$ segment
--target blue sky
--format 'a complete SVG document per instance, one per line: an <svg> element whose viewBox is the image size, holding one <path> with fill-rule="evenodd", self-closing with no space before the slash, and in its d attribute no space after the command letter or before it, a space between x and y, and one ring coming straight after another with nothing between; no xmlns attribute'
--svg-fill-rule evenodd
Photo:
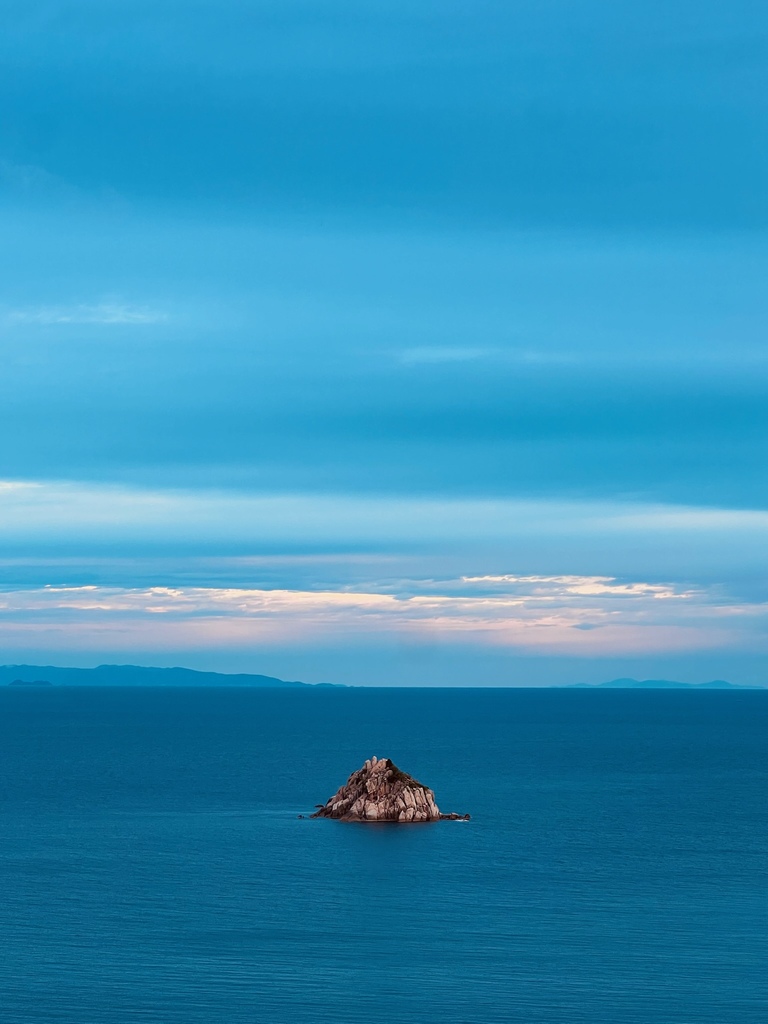
<svg viewBox="0 0 768 1024"><path fill-rule="evenodd" d="M88 664L117 660L260 672L305 679L383 684L534 684L603 680L621 674L766 683L768 522L768 290L767 11L756 3L457 3L29 2L7 4L2 49L0 378L0 636L4 660Z"/></svg>

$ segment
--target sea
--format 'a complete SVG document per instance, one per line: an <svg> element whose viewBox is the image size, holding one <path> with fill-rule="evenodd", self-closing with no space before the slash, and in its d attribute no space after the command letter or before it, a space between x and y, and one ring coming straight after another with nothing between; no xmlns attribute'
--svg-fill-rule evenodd
<svg viewBox="0 0 768 1024"><path fill-rule="evenodd" d="M768 691L642 691L562 689L229 689L10 687L0 689L0 1021L4 1024L541 1024L763 1024L768 1020ZM472 820L415 825L350 824L307 817L370 755L386 757L433 788L442 811L470 812Z"/></svg>

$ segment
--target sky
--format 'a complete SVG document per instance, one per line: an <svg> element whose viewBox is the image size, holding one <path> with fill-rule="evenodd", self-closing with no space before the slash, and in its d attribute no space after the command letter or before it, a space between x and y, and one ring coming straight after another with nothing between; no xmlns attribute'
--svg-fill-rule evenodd
<svg viewBox="0 0 768 1024"><path fill-rule="evenodd" d="M556 0L423 0L215 0L6 0L0 42L0 353L0 662L76 665L125 662L271 674L282 678L370 685L558 685L628 676L768 685L768 9L760 2Z"/></svg>

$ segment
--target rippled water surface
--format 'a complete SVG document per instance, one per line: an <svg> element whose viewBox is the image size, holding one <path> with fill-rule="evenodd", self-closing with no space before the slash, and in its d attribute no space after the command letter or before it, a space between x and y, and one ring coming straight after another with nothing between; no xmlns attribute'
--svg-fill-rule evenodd
<svg viewBox="0 0 768 1024"><path fill-rule="evenodd" d="M768 692L324 690L319 691L53 689L0 691L0 1019L4 1024L161 1022L165 1024L402 1024L406 1022L564 1024L764 1024L768 1017ZM388 756L434 788L442 810L471 811L473 821L415 826L364 826L300 819L372 754Z"/></svg>

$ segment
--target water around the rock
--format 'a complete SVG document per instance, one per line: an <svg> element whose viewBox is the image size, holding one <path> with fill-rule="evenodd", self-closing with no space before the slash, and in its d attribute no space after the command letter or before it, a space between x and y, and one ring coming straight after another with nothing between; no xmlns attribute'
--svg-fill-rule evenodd
<svg viewBox="0 0 768 1024"><path fill-rule="evenodd" d="M768 693L651 691L79 690L0 686L0 1021L4 1024L612 1024L765 1024L768 986L765 964L768 843ZM471 811L472 820L449 826L351 826L335 820L298 820L373 752L388 756L433 788L441 806Z"/></svg>

